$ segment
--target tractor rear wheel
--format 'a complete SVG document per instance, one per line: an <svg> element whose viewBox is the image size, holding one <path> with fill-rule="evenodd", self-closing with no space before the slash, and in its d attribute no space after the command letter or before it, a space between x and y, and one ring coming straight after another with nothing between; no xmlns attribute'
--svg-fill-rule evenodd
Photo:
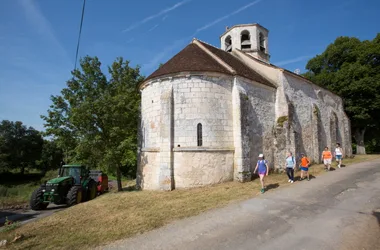
<svg viewBox="0 0 380 250"><path fill-rule="evenodd" d="M91 179L88 184L87 193L87 200L91 200L95 198L97 194L97 186L95 181Z"/></svg>
<svg viewBox="0 0 380 250"><path fill-rule="evenodd" d="M68 206L72 206L78 204L82 201L82 190L81 186L72 186L67 195L67 204Z"/></svg>
<svg viewBox="0 0 380 250"><path fill-rule="evenodd" d="M32 210L42 210L46 209L49 203L44 203L43 200L43 187L39 187L39 188L35 190L32 194L30 201L30 206Z"/></svg>

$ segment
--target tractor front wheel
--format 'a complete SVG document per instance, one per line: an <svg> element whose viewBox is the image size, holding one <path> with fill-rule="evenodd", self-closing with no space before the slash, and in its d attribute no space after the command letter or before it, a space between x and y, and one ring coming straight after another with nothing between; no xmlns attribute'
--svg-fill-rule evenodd
<svg viewBox="0 0 380 250"><path fill-rule="evenodd" d="M78 204L82 201L82 190L81 186L72 186L67 195L67 204L68 206L72 206Z"/></svg>
<svg viewBox="0 0 380 250"><path fill-rule="evenodd" d="M95 198L96 198L97 192L97 186L95 181L94 180L90 180L88 184L87 195L87 200L91 200Z"/></svg>
<svg viewBox="0 0 380 250"><path fill-rule="evenodd" d="M49 203L44 203L43 200L43 187L39 187L39 188L35 190L32 194L30 201L30 206L32 210L42 210L46 209Z"/></svg>

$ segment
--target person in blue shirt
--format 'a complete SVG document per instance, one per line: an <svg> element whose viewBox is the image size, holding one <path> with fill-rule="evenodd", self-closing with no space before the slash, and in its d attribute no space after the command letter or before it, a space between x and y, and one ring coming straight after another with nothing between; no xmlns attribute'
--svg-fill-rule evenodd
<svg viewBox="0 0 380 250"><path fill-rule="evenodd" d="M263 193L265 192L264 177L267 176L269 171L268 162L264 159L264 155L262 154L260 154L259 157L259 159L255 168L254 173L255 174L257 170L259 175L262 189L261 188L261 193Z"/></svg>
<svg viewBox="0 0 380 250"><path fill-rule="evenodd" d="M294 170L296 166L296 162L294 157L291 152L288 152L288 154L286 160L285 167L286 165L286 171L289 179L288 182L293 183L294 181Z"/></svg>

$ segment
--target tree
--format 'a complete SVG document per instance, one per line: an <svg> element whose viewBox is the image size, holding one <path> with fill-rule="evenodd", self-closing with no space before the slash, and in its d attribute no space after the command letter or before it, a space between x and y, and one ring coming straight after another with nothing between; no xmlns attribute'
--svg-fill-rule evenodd
<svg viewBox="0 0 380 250"><path fill-rule="evenodd" d="M312 81L336 93L341 96L344 102L345 110L351 121L353 137L357 145L357 154L365 154L365 133L379 125L380 111L380 33L371 41L360 41L359 39L351 37L338 37L333 44L330 44L322 54L315 57L308 62L306 68L308 71L303 75Z"/></svg>
<svg viewBox="0 0 380 250"><path fill-rule="evenodd" d="M62 90L60 95L51 97L53 103L48 111L48 116L41 116L45 120L46 134L54 137L59 145L69 153L69 160L75 160L93 166L105 167L108 171L115 171L117 175L118 191L122 190L121 181L121 173L123 166L137 164L137 132L140 96L137 86L143 79L139 71L139 67L133 68L129 66L129 62L119 58L108 69L109 79L101 72L101 64L97 57L86 57L81 60L81 70L73 70L71 79L67 83L67 87Z"/></svg>
<svg viewBox="0 0 380 250"><path fill-rule="evenodd" d="M57 169L60 167L61 163L63 160L63 151L62 149L58 147L57 143L55 141L45 140L44 141L41 156L41 157L37 162L38 165L40 169L44 172L49 171L47 170Z"/></svg>
<svg viewBox="0 0 380 250"><path fill-rule="evenodd" d="M0 124L0 157L1 165L3 169L20 169L21 174L23 174L26 167L32 168L36 167L36 161L40 159L42 151L43 141L42 137L40 132L31 127L28 128L19 121L13 122L7 120L3 120Z"/></svg>

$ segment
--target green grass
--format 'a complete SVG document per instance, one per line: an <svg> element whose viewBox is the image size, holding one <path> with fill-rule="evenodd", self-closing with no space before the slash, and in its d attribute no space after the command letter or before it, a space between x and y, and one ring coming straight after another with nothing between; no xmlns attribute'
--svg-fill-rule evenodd
<svg viewBox="0 0 380 250"><path fill-rule="evenodd" d="M97 246L125 238L157 228L176 220L195 215L208 210L224 206L230 203L252 198L260 193L260 182L256 179L247 183L230 182L198 188L183 190L175 190L170 192L152 191L140 191L113 193L103 195L90 202L85 202L36 221L26 224L8 233L0 233L0 239L12 240L17 235L25 235L24 239L14 244L10 244L7 248L14 249L91 249ZM288 184L286 174L270 174L266 179L266 185L274 189L298 184ZM343 159L348 168L351 164L380 158L380 155L357 156L353 159ZM328 174L324 169L323 165L313 165L309 171L313 176ZM298 171L295 176L300 176Z"/></svg>
<svg viewBox="0 0 380 250"><path fill-rule="evenodd" d="M1 184L0 187L0 209L3 208L15 206L23 206L28 204L32 193L35 189L37 189L42 183L58 176L58 170L53 170L49 171L43 176L39 171L32 169L27 172L23 175L16 172L12 172L0 173ZM136 181L129 179L125 177L122 177L122 187L132 186ZM117 191L117 187L115 184L110 191L115 192ZM109 176L109 180L116 180L116 176Z"/></svg>
<svg viewBox="0 0 380 250"><path fill-rule="evenodd" d="M52 170L43 175L41 173L34 171L22 175L18 173L1 173L0 178L2 181L0 187L0 208L8 207L13 206L20 206L28 204L31 195L33 191L37 188L44 182L48 180L57 176L57 170Z"/></svg>

